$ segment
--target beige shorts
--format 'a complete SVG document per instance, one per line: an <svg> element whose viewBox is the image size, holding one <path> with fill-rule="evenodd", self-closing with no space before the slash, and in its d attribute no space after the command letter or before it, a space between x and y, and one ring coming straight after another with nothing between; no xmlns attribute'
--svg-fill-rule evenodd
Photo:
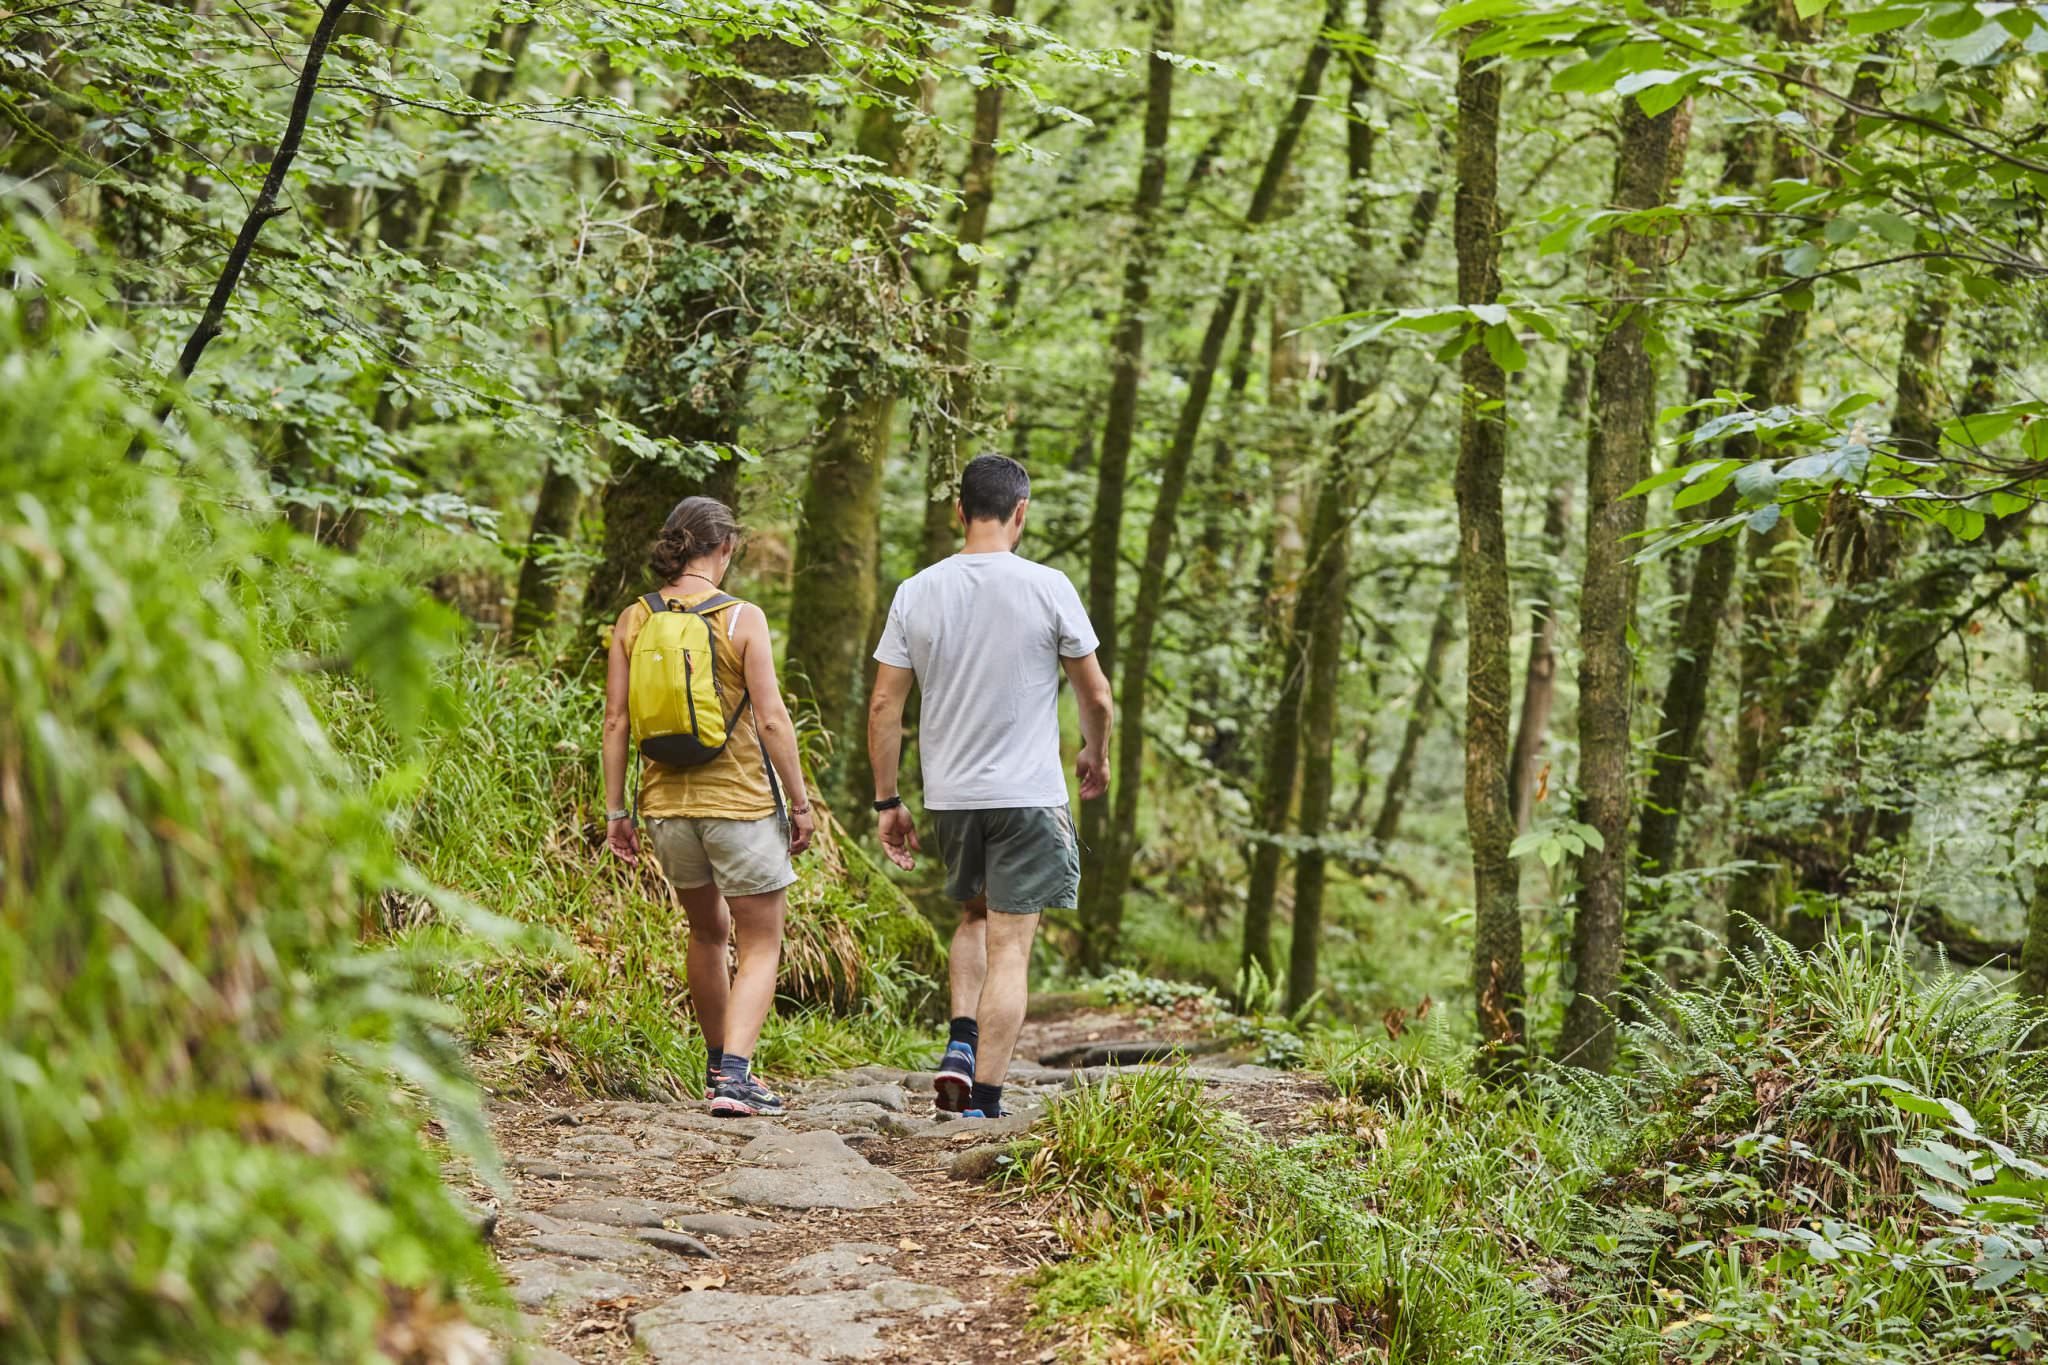
<svg viewBox="0 0 2048 1365"><path fill-rule="evenodd" d="M649 839L656 860L665 878L679 891L714 885L727 897L769 894L790 887L796 880L790 857L787 828L780 816L770 815L751 820L700 818L657 818L648 820Z"/></svg>

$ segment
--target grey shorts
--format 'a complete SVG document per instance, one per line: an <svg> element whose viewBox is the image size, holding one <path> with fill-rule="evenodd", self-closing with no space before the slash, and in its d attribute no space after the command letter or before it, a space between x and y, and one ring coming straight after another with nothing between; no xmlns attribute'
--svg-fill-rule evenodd
<svg viewBox="0 0 2048 1365"><path fill-rule="evenodd" d="M791 886L796 880L789 854L789 834L781 817L770 815L751 820L700 818L657 818L648 820L649 843L664 877L679 891L714 885L725 896L765 895Z"/></svg>
<svg viewBox="0 0 2048 1365"><path fill-rule="evenodd" d="M947 870L947 896L962 903L985 897L991 911L1034 915L1050 908L1073 908L1077 903L1080 878L1079 842L1067 806L929 811L939 850Z"/></svg>

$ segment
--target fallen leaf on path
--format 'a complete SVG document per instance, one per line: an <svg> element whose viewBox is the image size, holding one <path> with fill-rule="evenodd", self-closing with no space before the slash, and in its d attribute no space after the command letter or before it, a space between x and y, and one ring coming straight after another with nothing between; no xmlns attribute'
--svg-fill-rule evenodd
<svg viewBox="0 0 2048 1365"><path fill-rule="evenodd" d="M906 1235L899 1242L899 1249L906 1252L913 1252L922 1251L926 1249L923 1245L914 1241Z"/></svg>
<svg viewBox="0 0 2048 1365"><path fill-rule="evenodd" d="M679 1289L684 1292L701 1291L720 1288L727 1282L727 1275L723 1269L715 1267L687 1277L679 1283Z"/></svg>

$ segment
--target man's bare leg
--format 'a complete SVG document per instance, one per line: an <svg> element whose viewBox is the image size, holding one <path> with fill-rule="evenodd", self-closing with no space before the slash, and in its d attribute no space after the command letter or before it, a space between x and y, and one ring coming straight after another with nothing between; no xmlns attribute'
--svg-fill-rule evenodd
<svg viewBox="0 0 2048 1365"><path fill-rule="evenodd" d="M951 1016L975 1018L988 968L987 926L988 910L984 897L962 904L960 920L951 941L949 957L949 976Z"/></svg>
<svg viewBox="0 0 2048 1365"><path fill-rule="evenodd" d="M978 1006L981 1047L977 1050L975 1078L977 1085L1001 1085L1007 1073L1027 1009L1030 954L1040 915L993 912L986 917L987 971Z"/></svg>

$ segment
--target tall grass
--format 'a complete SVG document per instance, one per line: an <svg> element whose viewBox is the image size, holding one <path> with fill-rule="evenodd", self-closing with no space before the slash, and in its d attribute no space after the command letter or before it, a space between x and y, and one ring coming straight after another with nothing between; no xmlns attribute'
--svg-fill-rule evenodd
<svg viewBox="0 0 2048 1365"><path fill-rule="evenodd" d="M61 322L92 304L63 296L60 254L28 258L36 240L0 219L0 268L46 284L0 297L0 593L11 619L0 640L0 1358L10 1361L441 1360L482 1346L470 1316L496 1283L486 1250L443 1187L422 1123L480 1150L481 1121L435 1005L411 993L401 964L355 945L361 908L406 879L374 802L338 760L276 658L266 626L278 604L311 602L359 625L391 604L327 588L321 554L259 512L263 498L194 437L176 469L124 459L128 431L147 421L106 380L106 346ZM383 614L386 645L415 654L414 617ZM31 300L41 314L32 337L23 314Z"/></svg>

